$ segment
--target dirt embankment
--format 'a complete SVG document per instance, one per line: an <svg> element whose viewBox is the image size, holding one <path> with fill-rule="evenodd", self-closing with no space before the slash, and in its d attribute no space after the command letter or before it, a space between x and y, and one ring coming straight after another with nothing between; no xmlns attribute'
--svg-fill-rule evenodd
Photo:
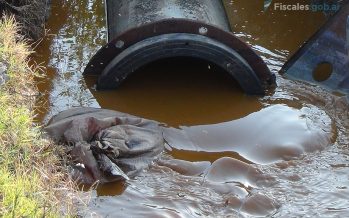
<svg viewBox="0 0 349 218"><path fill-rule="evenodd" d="M45 29L45 22L49 16L51 0L0 0L0 17L3 13L7 14L11 14L15 15L16 21L21 24L21 33L35 40L39 39L44 33Z"/></svg>

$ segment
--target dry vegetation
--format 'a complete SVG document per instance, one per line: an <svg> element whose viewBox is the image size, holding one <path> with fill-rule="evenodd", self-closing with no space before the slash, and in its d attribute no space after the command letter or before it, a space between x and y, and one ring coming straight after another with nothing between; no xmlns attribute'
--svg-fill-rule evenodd
<svg viewBox="0 0 349 218"><path fill-rule="evenodd" d="M70 181L64 168L60 166L60 162L58 156L61 152L51 142L43 138L40 132L40 128L33 125L34 110L33 110L35 98L36 88L34 84L34 77L40 68L28 66L28 56L31 52L24 39L17 34L18 28L13 17L0 19L0 61L8 64L8 71L9 81L0 88L0 217L59 217L63 215L71 216L74 212L72 206L75 201L73 185Z"/></svg>

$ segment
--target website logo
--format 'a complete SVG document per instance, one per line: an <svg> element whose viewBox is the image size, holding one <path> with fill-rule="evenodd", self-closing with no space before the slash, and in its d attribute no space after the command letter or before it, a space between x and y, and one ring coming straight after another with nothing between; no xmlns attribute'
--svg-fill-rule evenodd
<svg viewBox="0 0 349 218"><path fill-rule="evenodd" d="M270 6L272 2L272 0L264 0L264 12L267 11L267 10Z"/></svg>
<svg viewBox="0 0 349 218"><path fill-rule="evenodd" d="M272 4L274 0L264 0L264 12L266 12L270 7L272 5L274 11L308 11L317 12L319 11L332 13L337 11L341 8L339 2L333 3L325 3L327 2L321 3L302 4L300 3L286 4L277 2L277 3Z"/></svg>

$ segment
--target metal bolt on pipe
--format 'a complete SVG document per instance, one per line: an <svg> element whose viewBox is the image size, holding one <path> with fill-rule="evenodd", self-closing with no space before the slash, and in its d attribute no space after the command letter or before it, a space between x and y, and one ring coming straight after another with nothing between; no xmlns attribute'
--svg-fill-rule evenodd
<svg viewBox="0 0 349 218"><path fill-rule="evenodd" d="M133 72L142 66L160 59L175 57L191 57L203 59L216 64L227 71L239 84L247 94L258 95L263 95L267 89L275 84L275 75L271 73L264 62L248 45L236 38L231 31L222 0L106 0L106 6L108 33L108 44L102 47L90 61L84 72L85 75L99 75L97 89L109 89L116 88Z"/></svg>

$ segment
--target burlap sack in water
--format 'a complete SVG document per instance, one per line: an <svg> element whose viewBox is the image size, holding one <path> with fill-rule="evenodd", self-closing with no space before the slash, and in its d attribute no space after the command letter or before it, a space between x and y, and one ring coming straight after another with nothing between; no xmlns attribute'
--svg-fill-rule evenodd
<svg viewBox="0 0 349 218"><path fill-rule="evenodd" d="M110 110L90 108L75 108L60 113L52 118L44 130L55 142L63 144L72 158L72 175L81 182L85 184L91 184L97 181L101 183L104 183L127 179L148 166L164 149L164 142L159 122L153 121Z"/></svg>

